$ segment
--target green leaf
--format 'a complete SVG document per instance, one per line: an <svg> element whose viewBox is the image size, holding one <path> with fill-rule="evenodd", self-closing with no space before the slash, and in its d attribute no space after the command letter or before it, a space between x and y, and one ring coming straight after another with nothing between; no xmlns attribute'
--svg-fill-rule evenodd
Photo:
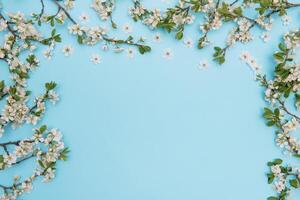
<svg viewBox="0 0 300 200"><path fill-rule="evenodd" d="M133 36L129 35L131 36L128 36L127 41L132 41L133 40Z"/></svg>
<svg viewBox="0 0 300 200"><path fill-rule="evenodd" d="M297 179L293 179L289 181L290 185L295 188L299 188L299 183Z"/></svg>
<svg viewBox="0 0 300 200"><path fill-rule="evenodd" d="M50 24L53 28L55 24L53 17L50 22Z"/></svg>
<svg viewBox="0 0 300 200"><path fill-rule="evenodd" d="M45 125L44 125L39 128L39 132L42 133L46 131L47 130L47 126Z"/></svg>
<svg viewBox="0 0 300 200"><path fill-rule="evenodd" d="M279 16L283 16L287 14L286 10L282 7L281 9L280 7Z"/></svg>
<svg viewBox="0 0 300 200"><path fill-rule="evenodd" d="M268 197L267 200L279 200L279 198L272 196L270 197Z"/></svg>
<svg viewBox="0 0 300 200"><path fill-rule="evenodd" d="M55 35L54 38L55 42L61 42L61 38L59 33L58 35Z"/></svg>
<svg viewBox="0 0 300 200"><path fill-rule="evenodd" d="M43 168L45 168L45 167L44 163L40 160L38 160L39 165Z"/></svg>
<svg viewBox="0 0 300 200"><path fill-rule="evenodd" d="M64 148L59 157L60 160L66 161L68 159L68 155L70 151L69 148Z"/></svg>
<svg viewBox="0 0 300 200"><path fill-rule="evenodd" d="M214 56L213 60L217 61L219 64L223 64L225 61L225 50L219 47L214 47L215 53L214 51L213 58Z"/></svg>
<svg viewBox="0 0 300 200"><path fill-rule="evenodd" d="M284 162L280 159L275 159L273 162L274 164L279 165L283 163Z"/></svg>
<svg viewBox="0 0 300 200"><path fill-rule="evenodd" d="M278 52L274 54L274 58L279 62L283 62L285 57L285 54L281 52Z"/></svg>
<svg viewBox="0 0 300 200"><path fill-rule="evenodd" d="M56 32L56 29L53 29L51 33L51 36L55 36Z"/></svg>
<svg viewBox="0 0 300 200"><path fill-rule="evenodd" d="M284 43L280 43L278 46L281 51L286 52L287 49Z"/></svg>
<svg viewBox="0 0 300 200"><path fill-rule="evenodd" d="M280 116L280 112L278 108L277 107L274 111L274 113L278 118Z"/></svg>
<svg viewBox="0 0 300 200"><path fill-rule="evenodd" d="M1 82L0 80L0 91L2 91L4 89L5 85L5 83L3 79Z"/></svg>
<svg viewBox="0 0 300 200"><path fill-rule="evenodd" d="M142 54L143 54L151 51L151 47L149 46L144 45L140 45L138 48L138 49L141 55Z"/></svg>
<svg viewBox="0 0 300 200"><path fill-rule="evenodd" d="M46 83L45 86L46 90L51 91L49 90L53 90L56 86L57 84L54 82L48 82L50 83Z"/></svg>
<svg viewBox="0 0 300 200"><path fill-rule="evenodd" d="M179 31L178 33L177 31L176 38L177 40L181 40L183 37L183 31Z"/></svg>
<svg viewBox="0 0 300 200"><path fill-rule="evenodd" d="M274 121L269 121L265 124L270 127L276 124L276 122Z"/></svg>
<svg viewBox="0 0 300 200"><path fill-rule="evenodd" d="M268 184L271 184L273 181L275 177L273 173L269 173L271 174L267 174L268 180Z"/></svg>
<svg viewBox="0 0 300 200"><path fill-rule="evenodd" d="M241 16L242 16L243 11L241 7L238 7L233 10L233 11L236 15Z"/></svg>
<svg viewBox="0 0 300 200"><path fill-rule="evenodd" d="M272 119L273 117L273 111L266 107L264 109L264 113L263 114L264 118L268 119Z"/></svg>
<svg viewBox="0 0 300 200"><path fill-rule="evenodd" d="M297 107L299 107L300 103L300 95L296 93L295 96L295 102ZM1 91L1 87L0 85L0 89Z"/></svg>
<svg viewBox="0 0 300 200"><path fill-rule="evenodd" d="M83 37L80 35L77 36L77 41L79 44L83 44Z"/></svg>
<svg viewBox="0 0 300 200"><path fill-rule="evenodd" d="M297 158L300 158L300 154L294 154L293 156Z"/></svg>
<svg viewBox="0 0 300 200"><path fill-rule="evenodd" d="M112 28L117 29L117 24L112 20L111 19L111 24Z"/></svg>
<svg viewBox="0 0 300 200"><path fill-rule="evenodd" d="M63 24L63 21L61 19L57 18L54 19L58 22L56 23Z"/></svg>

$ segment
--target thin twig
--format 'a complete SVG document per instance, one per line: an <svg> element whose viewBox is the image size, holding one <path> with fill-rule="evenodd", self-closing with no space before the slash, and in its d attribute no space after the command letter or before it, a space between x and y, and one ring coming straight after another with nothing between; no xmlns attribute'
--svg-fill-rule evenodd
<svg viewBox="0 0 300 200"><path fill-rule="evenodd" d="M42 15L43 17L45 5L44 3L44 0L40 0L41 5L42 7L39 15L39 19L41 19Z"/></svg>
<svg viewBox="0 0 300 200"><path fill-rule="evenodd" d="M77 24L77 23L71 16L68 12L57 0L53 0L54 3L63 11L73 24Z"/></svg>
<svg viewBox="0 0 300 200"><path fill-rule="evenodd" d="M299 117L296 115L290 112L286 107L283 101L279 100L278 101L281 106L281 107L286 113L295 118L299 121L300 121L300 117Z"/></svg>

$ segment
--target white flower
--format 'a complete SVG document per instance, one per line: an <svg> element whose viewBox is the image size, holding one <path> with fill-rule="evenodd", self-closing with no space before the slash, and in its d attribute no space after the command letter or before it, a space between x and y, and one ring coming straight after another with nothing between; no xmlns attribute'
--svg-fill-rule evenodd
<svg viewBox="0 0 300 200"><path fill-rule="evenodd" d="M193 42L192 39L188 38L190 39L186 39L185 38L184 43L187 48L191 48L193 46Z"/></svg>
<svg viewBox="0 0 300 200"><path fill-rule="evenodd" d="M146 18L143 22L147 25L148 25L153 28L155 28L157 26L161 19L161 14L159 9L154 9L153 12L153 14Z"/></svg>
<svg viewBox="0 0 300 200"><path fill-rule="evenodd" d="M48 95L51 102L54 104L59 100L59 96L55 91L51 90L52 91L49 91Z"/></svg>
<svg viewBox="0 0 300 200"><path fill-rule="evenodd" d="M147 38L143 36L141 36L140 39L140 41L145 42Z"/></svg>
<svg viewBox="0 0 300 200"><path fill-rule="evenodd" d="M127 51L127 57L129 58L133 58L134 56L134 50L132 48L128 48Z"/></svg>
<svg viewBox="0 0 300 200"><path fill-rule="evenodd" d="M86 13L82 13L79 17L80 21L83 23L87 23L89 21L89 17Z"/></svg>
<svg viewBox="0 0 300 200"><path fill-rule="evenodd" d="M29 182L24 182L21 184L21 188L25 191L23 192L30 192L28 191L32 190L33 186L32 188L32 183L28 181Z"/></svg>
<svg viewBox="0 0 300 200"><path fill-rule="evenodd" d="M6 29L8 25L7 26L7 21L1 20L0 23L0 31L2 31Z"/></svg>
<svg viewBox="0 0 300 200"><path fill-rule="evenodd" d="M245 51L240 54L240 59L246 62L250 62L249 61L251 57L250 53Z"/></svg>
<svg viewBox="0 0 300 200"><path fill-rule="evenodd" d="M132 27L129 23L125 23L123 26L123 31L126 33L131 33L132 31Z"/></svg>
<svg viewBox="0 0 300 200"><path fill-rule="evenodd" d="M214 16L213 21L212 19L211 25L210 23L212 29L215 30L219 29L222 25L222 21L220 17L220 14L217 12ZM200 27L201 31L203 27L201 25Z"/></svg>
<svg viewBox="0 0 300 200"><path fill-rule="evenodd" d="M75 24L68 27L70 33L72 34L81 36L83 34L83 30L80 26L79 24Z"/></svg>
<svg viewBox="0 0 300 200"><path fill-rule="evenodd" d="M52 50L50 49L46 49L43 53L44 57L48 59L49 61L52 57Z"/></svg>
<svg viewBox="0 0 300 200"><path fill-rule="evenodd" d="M279 181L274 184L275 188L275 189L278 193L282 192L285 188L285 186L284 182L280 181Z"/></svg>
<svg viewBox="0 0 300 200"><path fill-rule="evenodd" d="M8 154L10 155L5 154L3 157L4 159L4 163L5 163L10 166L11 165L15 163L16 163L17 159L16 155L14 154Z"/></svg>
<svg viewBox="0 0 300 200"><path fill-rule="evenodd" d="M103 51L108 51L109 50L109 46L108 45L104 45L101 47Z"/></svg>
<svg viewBox="0 0 300 200"><path fill-rule="evenodd" d="M255 73L259 73L261 69L261 68L258 64L255 59L250 59L250 61L248 63L251 68Z"/></svg>
<svg viewBox="0 0 300 200"><path fill-rule="evenodd" d="M115 49L114 47L114 52L116 53L120 53L124 51L124 48L120 47L116 47Z"/></svg>
<svg viewBox="0 0 300 200"><path fill-rule="evenodd" d="M61 132L56 129L52 129L51 132L53 136L53 140L56 142L60 142L62 138L62 136Z"/></svg>
<svg viewBox="0 0 300 200"><path fill-rule="evenodd" d="M163 55L164 58L170 60L168 59L172 59L173 55L173 53L171 49L169 48L168 48L164 50Z"/></svg>
<svg viewBox="0 0 300 200"><path fill-rule="evenodd" d="M154 35L154 41L157 42L161 42L161 37L159 33L158 33Z"/></svg>
<svg viewBox="0 0 300 200"><path fill-rule="evenodd" d="M239 20L238 23L240 31L244 32L248 31L248 30L251 25L250 21L244 18L243 18Z"/></svg>
<svg viewBox="0 0 300 200"><path fill-rule="evenodd" d="M101 58L99 54L93 54L91 57L91 61L95 64L100 64L101 60Z"/></svg>
<svg viewBox="0 0 300 200"><path fill-rule="evenodd" d="M42 181L47 182L48 182L54 178L55 176L55 170L51 169L53 168L48 168L46 171L45 175L44 176L44 180Z"/></svg>
<svg viewBox="0 0 300 200"><path fill-rule="evenodd" d="M254 58L253 58L249 52L242 52L240 55L240 59L246 63L253 71L256 74L260 73L261 69L261 68Z"/></svg>
<svg viewBox="0 0 300 200"><path fill-rule="evenodd" d="M269 32L264 32L261 34L261 38L264 42L268 42L270 40L270 36Z"/></svg>
<svg viewBox="0 0 300 200"><path fill-rule="evenodd" d="M290 16L285 15L281 17L281 19L283 23L284 26L287 26L291 23L292 19Z"/></svg>
<svg viewBox="0 0 300 200"><path fill-rule="evenodd" d="M97 13L99 17L103 20L107 20L111 14L115 6L115 1L113 0L108 0L110 1L104 0L93 0L93 2L91 6Z"/></svg>
<svg viewBox="0 0 300 200"><path fill-rule="evenodd" d="M28 124L36 125L38 120L39 120L39 117L38 117L34 115L30 115L26 118L28 119L26 120Z"/></svg>
<svg viewBox="0 0 300 200"><path fill-rule="evenodd" d="M74 2L75 4L74 0L65 0L65 2L64 3L66 8L68 9L72 9L74 6Z"/></svg>
<svg viewBox="0 0 300 200"><path fill-rule="evenodd" d="M202 70L205 69L207 69L209 65L207 60L203 60L199 62L198 68Z"/></svg>
<svg viewBox="0 0 300 200"><path fill-rule="evenodd" d="M281 169L279 165L273 165L271 168L272 173L276 174L274 175L279 175L281 173Z"/></svg>
<svg viewBox="0 0 300 200"><path fill-rule="evenodd" d="M70 56L73 52L74 49L73 48L71 45L66 45L62 48L64 49L62 50L65 56Z"/></svg>

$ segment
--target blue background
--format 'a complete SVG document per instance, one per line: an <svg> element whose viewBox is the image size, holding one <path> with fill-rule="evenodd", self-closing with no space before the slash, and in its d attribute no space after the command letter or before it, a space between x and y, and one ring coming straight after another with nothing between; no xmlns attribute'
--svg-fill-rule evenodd
<svg viewBox="0 0 300 200"><path fill-rule="evenodd" d="M41 66L32 74L28 84L35 95L41 93L45 82L53 80L58 83L61 100L56 106L49 105L46 116L40 123L59 128L63 132L65 141L72 151L68 162L59 164L56 180L46 185L40 181L35 182L35 188L29 195L25 195L20 199L67 200L97 199L110 200L197 200L202 199L221 200L244 200L263 199L275 193L268 184L265 175L267 171L266 162L279 156L289 160L274 143L274 129L266 127L261 116L263 108L266 104L263 99L263 89L255 82L252 70L239 60L240 52L246 50L252 53L268 75L272 75L274 63L272 56L282 35L288 30L299 26L299 9L295 9L289 13L294 18L290 26L284 27L277 16L270 39L265 45L259 38L262 30L254 29L256 40L246 45L237 45L228 52L226 64L220 66L211 61L212 46L217 45L223 46L230 24L210 35L213 44L204 50L189 49L166 33L161 32L162 43L153 42L154 33L144 26L131 20L127 12L130 1L118 2L118 7L114 17L120 28L128 21L133 27L133 34L137 36L145 36L154 51L141 57L137 52L134 59L127 59L126 54L116 54L112 52L103 52L99 45L91 47L77 45L75 38L69 35L65 26L58 28L63 36L63 44L73 44L75 51L71 57L65 58L61 51L62 45L57 46L56 52L51 62L41 58ZM3 2L6 11L24 10L28 13L41 8L38 1L11 0ZM27 175L31 173L33 163L29 161L23 165L0 173L1 182L10 182L13 174ZM78 0L73 14L77 20L82 12L88 13L91 19L89 25L100 23L90 6L91 1ZM9 140L30 135L32 127L26 126L15 131L7 130L14 133L2 139ZM200 34L197 23L186 30L186 36L196 39ZM89 61L92 53L99 53L103 59L101 65L94 65ZM164 48L172 48L174 55L172 60L165 60L162 56ZM198 63L205 59L209 60L209 69L202 71L198 69ZM0 79L7 79L8 73L6 65L1 62ZM169 6L157 0L147 2L147 6L158 6L162 8ZM126 38L121 29L111 34ZM297 159L289 162L297 164ZM293 196L300 197L297 191Z"/></svg>

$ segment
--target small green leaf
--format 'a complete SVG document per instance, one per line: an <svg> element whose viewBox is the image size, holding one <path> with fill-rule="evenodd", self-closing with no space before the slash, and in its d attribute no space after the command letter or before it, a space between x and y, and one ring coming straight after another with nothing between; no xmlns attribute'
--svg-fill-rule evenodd
<svg viewBox="0 0 300 200"><path fill-rule="evenodd" d="M273 162L274 164L279 165L283 163L284 162L280 159L275 159Z"/></svg>
<svg viewBox="0 0 300 200"><path fill-rule="evenodd" d="M149 46L144 45L140 45L138 48L138 49L141 55L142 54L143 54L151 51L151 47Z"/></svg>
<svg viewBox="0 0 300 200"><path fill-rule="evenodd" d="M270 197L268 197L267 200L279 200L279 198L272 196Z"/></svg>
<svg viewBox="0 0 300 200"><path fill-rule="evenodd" d="M269 173L271 174L267 174L268 180L268 184L271 184L273 181L275 177L273 173Z"/></svg>
<svg viewBox="0 0 300 200"><path fill-rule="evenodd" d="M181 40L183 37L183 31L179 31L178 33L177 31L176 38L177 40Z"/></svg>
<svg viewBox="0 0 300 200"><path fill-rule="evenodd" d="M111 19L111 24L112 28L117 29L117 24L112 20Z"/></svg>
<svg viewBox="0 0 300 200"><path fill-rule="evenodd" d="M46 83L45 86L46 90L51 91L49 90L53 90L56 86L57 84L54 82L48 82L50 83Z"/></svg>
<svg viewBox="0 0 300 200"><path fill-rule="evenodd" d="M45 167L44 163L40 160L38 160L39 165L43 168L45 168Z"/></svg>
<svg viewBox="0 0 300 200"><path fill-rule="evenodd" d="M289 181L290 185L295 188L299 188L299 183L297 179L293 179Z"/></svg>
<svg viewBox="0 0 300 200"><path fill-rule="evenodd" d="M79 44L83 44L83 37L80 35L77 36L77 41Z"/></svg>
<svg viewBox="0 0 300 200"><path fill-rule="evenodd" d="M56 32L56 29L53 29L51 33L51 36L55 36Z"/></svg>
<svg viewBox="0 0 300 200"><path fill-rule="evenodd" d="M39 132L42 133L46 131L47 130L47 126L45 125L44 125L39 128Z"/></svg>

